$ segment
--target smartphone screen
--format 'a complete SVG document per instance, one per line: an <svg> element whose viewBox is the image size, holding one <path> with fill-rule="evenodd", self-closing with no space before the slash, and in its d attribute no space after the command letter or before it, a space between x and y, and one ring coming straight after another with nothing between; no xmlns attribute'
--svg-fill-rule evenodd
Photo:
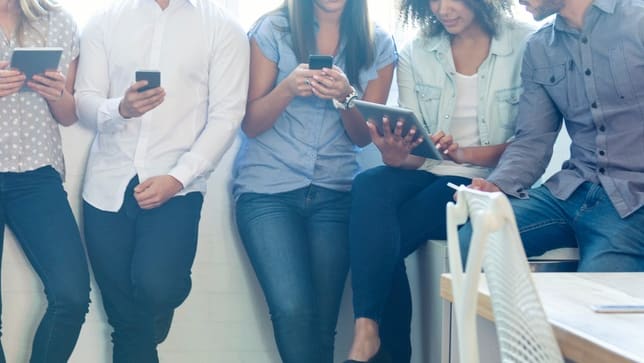
<svg viewBox="0 0 644 363"><path fill-rule="evenodd" d="M137 82L143 80L149 81L147 85L139 89L138 92L143 92L155 88L160 87L161 84L160 79L160 72L158 71L145 70L135 71L135 79Z"/></svg>
<svg viewBox="0 0 644 363"><path fill-rule="evenodd" d="M309 69L320 70L318 69L327 68L332 68L333 64L333 57L329 55L310 55L309 58Z"/></svg>

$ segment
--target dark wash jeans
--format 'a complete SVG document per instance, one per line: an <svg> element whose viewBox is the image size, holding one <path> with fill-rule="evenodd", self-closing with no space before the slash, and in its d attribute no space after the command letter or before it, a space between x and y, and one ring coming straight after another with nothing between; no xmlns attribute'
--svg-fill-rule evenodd
<svg viewBox="0 0 644 363"><path fill-rule="evenodd" d="M155 336L154 318L169 314L185 300L191 288L191 269L196 251L200 213L204 195L197 192L171 198L158 208L147 210L140 209L133 195L133 188L140 183L135 176L126 189L123 206L118 212L105 212L84 202L84 228L89 258L103 301L108 320L114 329L112 334L113 348L113 362L118 363L157 363L158 359Z"/></svg>
<svg viewBox="0 0 644 363"><path fill-rule="evenodd" d="M265 296L270 311L276 343L283 363L332 363L337 319L348 268L348 220L350 204L350 193L331 190L313 185L288 192L273 194L244 193L236 201L237 223L242 240Z"/></svg>
<svg viewBox="0 0 644 363"><path fill-rule="evenodd" d="M404 258L411 254L429 239L446 239L446 203L453 200L454 191L447 186L448 182L468 185L471 179L454 176L438 176L422 170L407 170L385 166L379 166L361 173L354 179L352 191L352 205L350 221L350 248L354 314L356 318L369 318L379 322L380 335L383 347L392 357L395 363L409 362L411 358L410 326L411 322L411 295L404 262Z"/></svg>
<svg viewBox="0 0 644 363"><path fill-rule="evenodd" d="M89 277L85 254L77 225L68 202L60 175L50 165L32 171L16 173L8 172L0 172L0 258L2 249L4 226L7 225L13 232L25 255L43 283L48 304L47 310L39 325L34 338L30 363L62 363L67 361L74 348L89 305ZM0 346L0 362L6 362Z"/></svg>

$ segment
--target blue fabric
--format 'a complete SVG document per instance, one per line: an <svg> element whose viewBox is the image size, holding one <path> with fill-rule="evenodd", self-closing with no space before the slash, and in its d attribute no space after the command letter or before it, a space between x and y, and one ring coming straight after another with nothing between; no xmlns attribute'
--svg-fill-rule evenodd
<svg viewBox="0 0 644 363"><path fill-rule="evenodd" d="M63 188L60 175L50 165L35 170L21 173L4 172L0 173L0 258L2 249L3 237L5 224L11 229L29 261L43 283L48 304L46 312L36 332L32 349L31 362L43 362L62 363L67 361L75 345L89 305L89 276L84 249L82 245L78 228L67 199L67 195ZM0 346L0 363L5 360Z"/></svg>
<svg viewBox="0 0 644 363"><path fill-rule="evenodd" d="M605 191L601 186L585 181L567 200L559 200L544 186L528 191L529 199L510 198L516 218L519 230L527 256L538 256L549 250L562 247L579 247L580 255L579 272L631 272L644 271L644 228L644 209L640 209L622 220ZM462 251L467 251L471 235L471 224L468 223L459 230L459 237ZM466 252L461 257L466 261Z"/></svg>
<svg viewBox="0 0 644 363"><path fill-rule="evenodd" d="M340 117L339 111L334 108L331 101L311 96L294 98L272 127L255 138L249 139L242 134L242 145L235 161L233 192L236 197L245 192L264 193L276 193L295 190L312 184L334 190L349 191L351 184L351 180L358 171L356 156L358 149L351 141L345 132ZM249 33L251 38L256 41L265 57L276 63L278 70L276 84L281 83L299 64L290 46L290 34L278 30L288 25L286 17L272 14L261 19ZM377 78L378 70L396 61L397 55L393 38L378 27L375 27L374 40L376 57L374 64L359 73L360 87L364 89L369 81ZM333 63L340 67L344 68L344 56L342 46Z"/></svg>
<svg viewBox="0 0 644 363"><path fill-rule="evenodd" d="M508 194L523 198L527 197L526 191L543 173L551 158L553 145L563 121L572 141L570 159L563 164L562 169L544 184L559 199L568 199L578 187L587 181L602 185L622 218L644 207L644 130L642 124L644 117L644 4L641 0L595 0L585 13L583 27L579 30L571 27L560 17L534 34L528 42L522 67L523 93L520 100L515 139L505 151L499 164L488 179Z"/></svg>
<svg viewBox="0 0 644 363"><path fill-rule="evenodd" d="M448 182L468 185L471 179L455 176L439 176L420 170L408 170L384 166L380 166L359 174L354 181L350 226L350 250L354 313L356 318L369 318L380 323L383 344L397 363L409 362L411 354L409 328L411 321L411 298L404 263L404 259L429 239L446 239L446 221L445 204L452 200L454 191L447 186ZM398 318L386 319L393 316Z"/></svg>
<svg viewBox="0 0 644 363"><path fill-rule="evenodd" d="M96 281L100 289L108 319L114 330L112 334L114 363L157 363L159 358L156 350L154 318L161 316L166 316L183 302L191 289L191 269L196 252L198 228L203 197L202 193L194 192L171 198L159 207L149 210L140 209L134 198L133 188L138 184L138 178L134 177L127 187L123 205L118 212L108 212L97 209L84 202L84 229L88 253Z"/></svg>
<svg viewBox="0 0 644 363"><path fill-rule="evenodd" d="M274 334L282 362L287 363L309 362L314 363L332 363L336 323L349 263L348 250L348 220L350 204L350 192L340 192L314 186L310 186L289 192L274 194L245 193L240 196L236 203L237 222L241 237L268 304L273 324Z"/></svg>

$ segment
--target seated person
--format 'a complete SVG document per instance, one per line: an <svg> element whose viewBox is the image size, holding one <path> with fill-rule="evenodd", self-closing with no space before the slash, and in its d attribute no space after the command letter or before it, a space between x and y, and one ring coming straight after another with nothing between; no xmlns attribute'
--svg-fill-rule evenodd
<svg viewBox="0 0 644 363"><path fill-rule="evenodd" d="M629 0L576 0L548 1L526 0L524 4L537 20L556 13L554 22L543 27L528 41L522 75L525 90L521 98L515 139L503 154L498 166L486 180L474 179L471 187L486 191L502 191L510 196L527 256L541 255L548 250L561 247L580 247L579 271L588 272L613 271L644 271L644 159L640 156L644 150L644 71L644 8L641 2ZM528 189L533 182L542 175L552 155L552 148L564 119L571 139L571 156L561 170L536 189ZM469 244L472 226L466 225L459 231L461 243Z"/></svg>

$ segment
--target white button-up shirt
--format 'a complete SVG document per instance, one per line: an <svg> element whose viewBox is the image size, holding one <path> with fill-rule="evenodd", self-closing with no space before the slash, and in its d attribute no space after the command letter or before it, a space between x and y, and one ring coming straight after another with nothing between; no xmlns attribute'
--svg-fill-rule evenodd
<svg viewBox="0 0 644 363"><path fill-rule="evenodd" d="M232 142L245 111L248 83L249 46L245 32L223 10L209 0L171 0L169 6L163 11L154 0L119 0L95 16L84 30L81 41L81 54L76 83L76 96L78 112L82 123L97 131L89 154L82 197L96 208L107 211L118 211L122 205L124 192L129 181L137 174L141 182L153 176L170 174L183 184L182 194L196 191L205 192L207 178ZM126 90L133 83L136 70L159 70L161 74L161 85L167 93L161 105L138 118L124 119L117 110Z"/></svg>

